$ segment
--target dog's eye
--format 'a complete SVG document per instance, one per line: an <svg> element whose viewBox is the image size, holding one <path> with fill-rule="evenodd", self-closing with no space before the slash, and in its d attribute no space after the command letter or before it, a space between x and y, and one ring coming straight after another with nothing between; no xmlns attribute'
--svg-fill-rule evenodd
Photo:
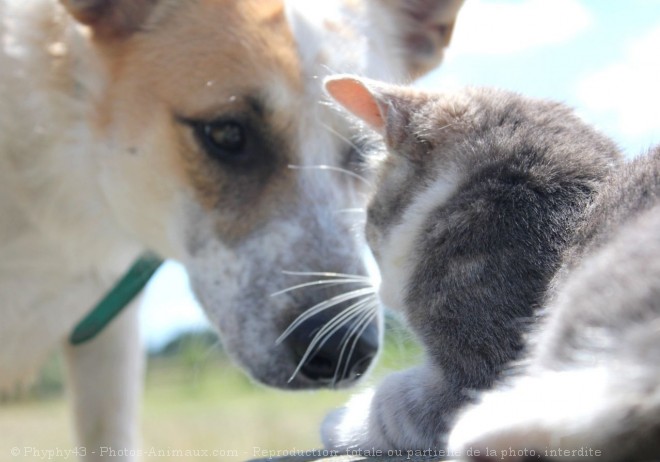
<svg viewBox="0 0 660 462"><path fill-rule="evenodd" d="M218 124L208 124L203 127L204 134L208 139L214 148L231 153L235 153L241 151L245 145L245 135L244 128L239 124L235 122L226 122Z"/></svg>
<svg viewBox="0 0 660 462"><path fill-rule="evenodd" d="M236 121L231 120L229 121L217 121L209 123L198 123L194 124L194 130L199 142L209 155L222 160L238 159L244 154L247 142L246 131L244 125Z"/></svg>

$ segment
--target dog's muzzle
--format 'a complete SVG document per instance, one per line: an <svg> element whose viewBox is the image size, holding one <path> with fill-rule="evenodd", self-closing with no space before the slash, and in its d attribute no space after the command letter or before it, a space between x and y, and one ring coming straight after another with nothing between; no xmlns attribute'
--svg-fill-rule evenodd
<svg viewBox="0 0 660 462"><path fill-rule="evenodd" d="M354 323L348 323L338 328L330 335L316 345L311 347L311 352L299 371L308 379L323 385L337 387L356 380L366 372L378 352L379 340L378 325L376 321L372 321L365 326L358 326ZM310 318L297 327L288 338L286 342L299 361L304 357L314 339L315 335L332 320L332 316L322 313Z"/></svg>

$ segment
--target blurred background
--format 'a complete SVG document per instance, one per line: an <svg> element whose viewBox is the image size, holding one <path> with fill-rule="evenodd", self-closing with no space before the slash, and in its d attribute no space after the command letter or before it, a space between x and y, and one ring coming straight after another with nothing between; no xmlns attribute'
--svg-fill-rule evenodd
<svg viewBox="0 0 660 462"><path fill-rule="evenodd" d="M635 156L660 141L660 0L467 0L460 16L443 66L416 84L423 89L440 90L466 85L491 85L509 89L531 96L560 100L575 108L580 116L616 140L628 156ZM143 413L143 448L163 451L144 460L183 460L169 450L219 450L219 460L243 460L254 456L254 448L265 450L319 448L318 428L324 413L348 400L349 392L284 393L256 385L230 364L190 292L184 270L174 262L167 262L147 288L141 318L145 342L150 355ZM13 461L9 448L30 446L40 449L73 448L62 380L60 358L54 354L33 387L0 397L0 462ZM394 319L389 319L385 350L375 374L366 385L376 383L387 371L407 367L419 360L419 350L410 335ZM66 460L56 456L49 460Z"/></svg>

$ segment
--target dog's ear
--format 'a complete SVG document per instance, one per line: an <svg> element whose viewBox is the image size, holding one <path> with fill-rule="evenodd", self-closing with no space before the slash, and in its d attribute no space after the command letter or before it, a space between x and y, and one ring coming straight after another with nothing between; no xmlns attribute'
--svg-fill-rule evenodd
<svg viewBox="0 0 660 462"><path fill-rule="evenodd" d="M445 49L450 42L457 16L464 0L339 0L333 1L287 0L287 16L298 45L304 65L315 75L324 74L328 69L336 73L357 72L370 77L388 81L405 82L418 77L431 70L441 62Z"/></svg>
<svg viewBox="0 0 660 462"><path fill-rule="evenodd" d="M59 0L62 4L73 17L81 23L91 27L96 36L103 39L127 37L139 29L143 24L159 0Z"/></svg>
<svg viewBox="0 0 660 462"><path fill-rule="evenodd" d="M389 52L398 51L408 74L411 78L416 78L428 72L441 63L445 49L450 43L457 16L464 0L369 0L367 4L372 11L372 16L377 20L372 23L378 30L372 32L372 36L381 37L383 43L392 47Z"/></svg>

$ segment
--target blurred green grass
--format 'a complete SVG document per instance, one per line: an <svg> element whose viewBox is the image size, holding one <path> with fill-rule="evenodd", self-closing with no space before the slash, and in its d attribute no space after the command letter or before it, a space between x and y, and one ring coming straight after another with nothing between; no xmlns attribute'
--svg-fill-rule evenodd
<svg viewBox="0 0 660 462"><path fill-rule="evenodd" d="M212 337L207 334L185 336L158 355L149 359L142 411L142 445L144 461L192 460L206 451L218 454L210 460L244 460L257 456L260 449L269 451L319 448L321 444L318 431L321 421L328 411L344 404L351 394L377 382L387 372L404 368L419 361L421 350L399 323L389 321L384 348L377 366L368 379L356 388L344 391L327 390L304 392L288 392L270 389L254 383L230 362ZM29 390L0 402L0 462L39 459L25 456L25 447L43 450L70 449L74 447L69 415L63 390L61 361L56 355L44 368L37 383ZM74 458L56 455L47 460L70 460ZM20 448L21 454L18 458L11 455L12 448ZM181 451L188 451L189 456L182 458Z"/></svg>

